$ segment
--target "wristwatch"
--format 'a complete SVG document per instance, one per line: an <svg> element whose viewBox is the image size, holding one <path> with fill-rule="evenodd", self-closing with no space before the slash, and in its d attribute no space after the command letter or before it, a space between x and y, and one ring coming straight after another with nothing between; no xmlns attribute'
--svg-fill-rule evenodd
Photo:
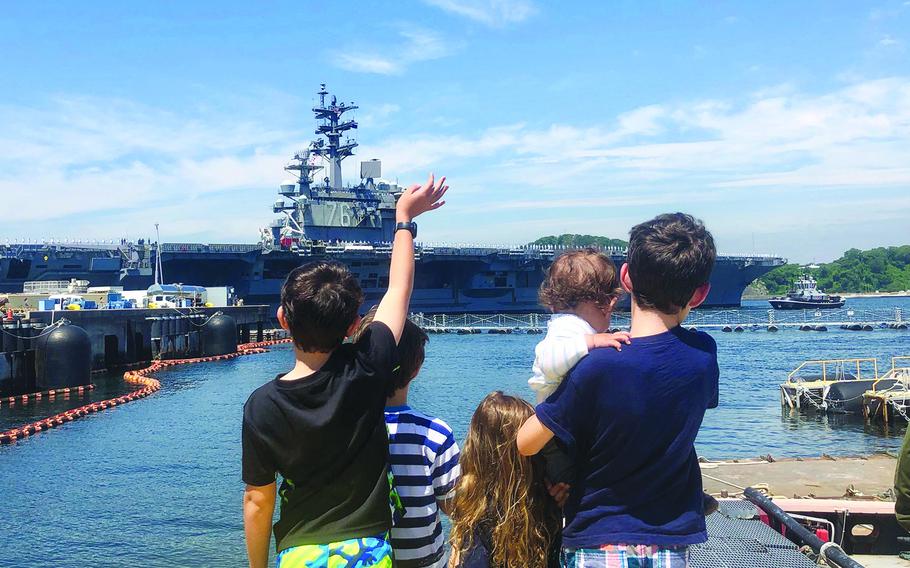
<svg viewBox="0 0 910 568"><path fill-rule="evenodd" d="M410 222L400 222L396 224L395 231L396 232L400 230L408 230L412 235L412 237L416 239L417 233L417 224L412 221Z"/></svg>

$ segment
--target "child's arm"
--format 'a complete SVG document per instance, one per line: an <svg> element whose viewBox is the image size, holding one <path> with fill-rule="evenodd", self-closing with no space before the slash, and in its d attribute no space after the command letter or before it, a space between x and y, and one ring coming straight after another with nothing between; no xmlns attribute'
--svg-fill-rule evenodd
<svg viewBox="0 0 910 568"><path fill-rule="evenodd" d="M397 344L399 340L407 317L408 307L413 286L414 264L414 241L411 232L406 230L397 230L394 238L389 277L389 287L378 307L374 321L381 322L389 327ZM424 186L416 184L408 188L400 197L396 206L396 223L412 222L419 214L441 207L445 202L440 201L448 188L445 184L445 176L434 184L434 177L432 173Z"/></svg>
<svg viewBox="0 0 910 568"><path fill-rule="evenodd" d="M455 495L455 490L461 473L459 461L460 457L460 449L453 434L450 430L437 453L431 470L432 484L437 505L446 515L450 515Z"/></svg>
<svg viewBox="0 0 910 568"><path fill-rule="evenodd" d="M607 333L589 334L581 336L567 336L547 337L539 343L535 349L535 360L533 366L534 377L529 381L532 389L539 391L545 388L547 382L558 382L583 358L594 348L611 347L621 351L622 345L631 343L630 336L626 331L616 333Z"/></svg>
<svg viewBox="0 0 910 568"><path fill-rule="evenodd" d="M250 568L266 568L268 564L268 558L274 509L276 497L276 482L263 486L246 485L243 501L243 507L244 527L249 564Z"/></svg>
<svg viewBox="0 0 910 568"><path fill-rule="evenodd" d="M519 453L524 456L530 456L535 455L554 437L554 433L540 422L536 414L525 421L519 430L517 436L517 442Z"/></svg>
<svg viewBox="0 0 910 568"><path fill-rule="evenodd" d="M535 377L541 377L546 380L538 381L542 389L548 380L557 382L566 375L570 369L589 353L588 338L594 336L581 336L577 335L573 337L546 337L535 347L535 360L532 368ZM531 381L532 388L536 389L533 381Z"/></svg>
<svg viewBox="0 0 910 568"><path fill-rule="evenodd" d="M631 344L631 337L629 332L617 332L615 333L599 333L585 336L586 342L589 350L602 347L611 347L621 352L623 345Z"/></svg>

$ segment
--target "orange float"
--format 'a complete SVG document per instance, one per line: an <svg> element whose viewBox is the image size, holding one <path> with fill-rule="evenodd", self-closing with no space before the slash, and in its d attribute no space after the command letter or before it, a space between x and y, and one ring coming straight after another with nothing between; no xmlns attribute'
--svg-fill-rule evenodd
<svg viewBox="0 0 910 568"><path fill-rule="evenodd" d="M134 371L126 371L123 376L124 382L141 387L129 394L81 406L41 420L19 426L0 433L0 444L9 444L35 433L52 428L102 410L145 397L161 389L161 382L151 375L159 370L176 365L232 359L244 355L258 354L268 352L268 346L291 342L290 338L241 344L237 352L223 355L184 359L154 361L148 367ZM54 400L56 394L62 394L67 398L71 391L82 396L86 390L94 390L94 384L75 387L56 389L2 399L10 405L15 405L18 400L26 404L31 396L36 401L41 400L45 394L49 400Z"/></svg>

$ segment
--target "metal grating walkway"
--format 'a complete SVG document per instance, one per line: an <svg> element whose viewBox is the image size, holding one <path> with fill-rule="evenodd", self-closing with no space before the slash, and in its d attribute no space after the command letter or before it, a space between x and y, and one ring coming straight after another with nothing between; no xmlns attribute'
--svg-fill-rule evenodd
<svg viewBox="0 0 910 568"><path fill-rule="evenodd" d="M690 547L690 565L696 568L812 568L817 566L798 550L797 546L759 520L759 510L748 501L721 501L719 511L707 517L708 542Z"/></svg>

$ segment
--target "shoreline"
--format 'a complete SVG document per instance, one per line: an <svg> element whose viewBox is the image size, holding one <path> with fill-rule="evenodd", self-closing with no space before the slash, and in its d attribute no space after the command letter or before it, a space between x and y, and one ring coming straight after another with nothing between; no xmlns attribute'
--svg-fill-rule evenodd
<svg viewBox="0 0 910 568"><path fill-rule="evenodd" d="M898 292L867 293L845 293L839 294L844 298L903 298L910 297L910 291L902 291Z"/></svg>
<svg viewBox="0 0 910 568"><path fill-rule="evenodd" d="M910 291L902 291L898 292L866 293L842 293L838 294L844 299L861 298L910 298ZM747 301L767 301L777 296L771 295L744 295L740 300Z"/></svg>

